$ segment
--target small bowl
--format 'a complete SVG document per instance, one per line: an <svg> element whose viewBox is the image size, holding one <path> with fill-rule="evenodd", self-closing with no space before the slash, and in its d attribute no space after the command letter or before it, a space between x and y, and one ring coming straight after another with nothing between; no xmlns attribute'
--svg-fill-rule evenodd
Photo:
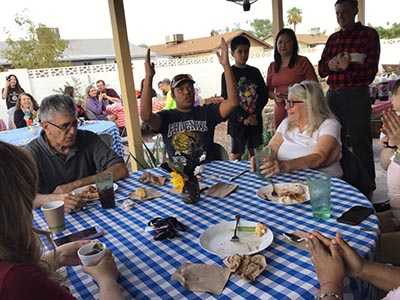
<svg viewBox="0 0 400 300"><path fill-rule="evenodd" d="M96 265L101 259L105 254L106 249L106 245L104 243L98 242L92 242L90 243L85 245L80 248L79 249L77 253L83 265L90 266ZM94 254L90 254L93 252L93 248L95 244L101 244L103 248L100 252Z"/></svg>

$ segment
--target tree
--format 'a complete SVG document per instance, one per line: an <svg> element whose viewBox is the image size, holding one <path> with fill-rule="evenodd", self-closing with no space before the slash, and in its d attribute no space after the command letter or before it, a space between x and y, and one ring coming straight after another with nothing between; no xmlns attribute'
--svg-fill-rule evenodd
<svg viewBox="0 0 400 300"><path fill-rule="evenodd" d="M223 29L212 29L210 33L210 36L217 35L230 32L236 31L241 29L239 23L235 23L234 26L235 27L230 28L227 26Z"/></svg>
<svg viewBox="0 0 400 300"><path fill-rule="evenodd" d="M287 11L288 14L287 19L289 25L293 24L293 29L295 33L296 31L296 25L301 23L302 22L302 18L301 13L302 15L302 10L298 8L294 7Z"/></svg>
<svg viewBox="0 0 400 300"><path fill-rule="evenodd" d="M59 38L55 32L51 29L42 24L34 24L27 16L17 14L14 20L24 34L23 38L16 40L12 39L10 32L6 31L8 38L6 39L7 47L3 52L3 57L10 62L13 68L25 68L29 69L57 67L69 65L68 63L61 61L64 51L69 46L67 42Z"/></svg>
<svg viewBox="0 0 400 300"><path fill-rule="evenodd" d="M372 27L378 32L380 39L389 39L400 38L400 24L394 23L393 23L391 27L386 29L380 26L376 27L374 27L370 24L367 25L371 27Z"/></svg>
<svg viewBox="0 0 400 300"><path fill-rule="evenodd" d="M272 35L272 24L270 20L268 19L254 19L254 20L250 22L250 26L255 30L250 30L250 32L259 38L267 38L267 37Z"/></svg>

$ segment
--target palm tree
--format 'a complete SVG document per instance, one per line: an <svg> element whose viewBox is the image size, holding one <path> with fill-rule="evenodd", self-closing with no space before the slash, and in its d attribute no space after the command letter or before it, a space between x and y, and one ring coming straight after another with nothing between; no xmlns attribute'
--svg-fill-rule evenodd
<svg viewBox="0 0 400 300"><path fill-rule="evenodd" d="M289 25L293 24L293 29L295 33L296 31L296 25L302 22L302 18L301 13L302 15L302 10L298 8L294 7L287 11L288 14L287 19Z"/></svg>

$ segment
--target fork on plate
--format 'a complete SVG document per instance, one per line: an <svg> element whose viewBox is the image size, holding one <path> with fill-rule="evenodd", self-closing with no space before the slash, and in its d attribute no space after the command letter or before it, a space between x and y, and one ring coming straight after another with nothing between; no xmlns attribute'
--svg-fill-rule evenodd
<svg viewBox="0 0 400 300"><path fill-rule="evenodd" d="M238 213L235 217L236 221L234 231L234 235L231 237L230 241L235 242L239 241L239 237L237 235L237 229L240 218L240 216Z"/></svg>

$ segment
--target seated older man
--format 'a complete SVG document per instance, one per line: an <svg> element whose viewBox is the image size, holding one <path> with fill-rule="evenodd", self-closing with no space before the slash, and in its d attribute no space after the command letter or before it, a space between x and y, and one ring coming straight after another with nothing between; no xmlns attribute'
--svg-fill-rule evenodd
<svg viewBox="0 0 400 300"><path fill-rule="evenodd" d="M50 201L63 200L65 204L65 210L68 212L76 208L82 207L84 203L79 196L70 194L76 188L94 183L94 175L100 172L112 172L115 181L128 176L128 171L122 158L115 153L99 136L91 132L77 129L78 122L75 105L73 99L66 95L57 94L44 98L40 106L40 115L42 131L39 137L28 144L27 148L32 154L39 170L39 192L34 201L34 207L36 208Z"/></svg>

